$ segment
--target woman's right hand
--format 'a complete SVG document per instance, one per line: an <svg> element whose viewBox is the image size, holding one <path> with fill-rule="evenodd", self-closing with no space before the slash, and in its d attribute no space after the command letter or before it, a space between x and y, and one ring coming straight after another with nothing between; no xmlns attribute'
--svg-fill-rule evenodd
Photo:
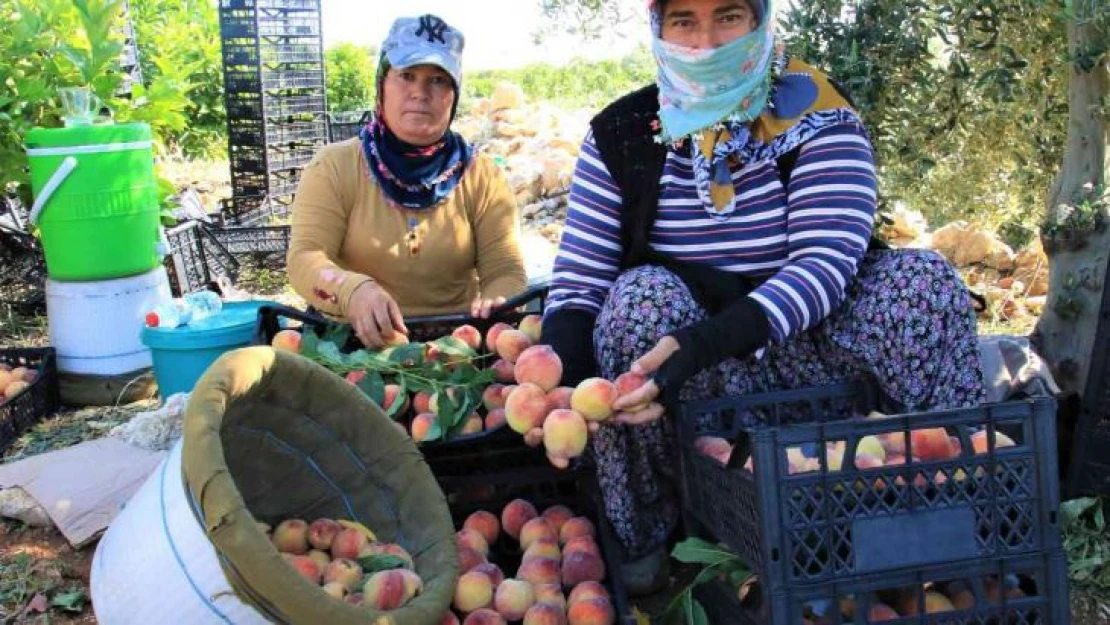
<svg viewBox="0 0 1110 625"><path fill-rule="evenodd" d="M347 316L358 337L366 347L375 349L387 344L398 333L407 335L408 331L404 324L403 317L399 308L394 299L375 281L367 281L357 287L351 295L347 310Z"/></svg>

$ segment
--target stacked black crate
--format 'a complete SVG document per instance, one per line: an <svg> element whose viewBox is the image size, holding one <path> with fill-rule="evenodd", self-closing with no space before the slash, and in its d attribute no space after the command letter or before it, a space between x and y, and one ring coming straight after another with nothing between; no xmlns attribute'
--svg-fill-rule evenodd
<svg viewBox="0 0 1110 625"><path fill-rule="evenodd" d="M229 155L233 193L230 221L242 224L256 223L270 216L287 215L302 170L318 148L326 143L329 135L325 94L324 65L319 0L221 0L220 15L225 83L225 100L228 118Z"/></svg>

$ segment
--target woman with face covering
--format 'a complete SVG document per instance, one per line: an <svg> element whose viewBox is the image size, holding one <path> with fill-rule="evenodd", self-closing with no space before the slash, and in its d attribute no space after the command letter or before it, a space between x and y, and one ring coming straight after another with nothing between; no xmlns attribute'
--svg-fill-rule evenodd
<svg viewBox="0 0 1110 625"><path fill-rule="evenodd" d="M673 423L662 407L671 400L716 397L816 385L861 375L873 375L888 395L910 410L976 405L984 396L976 340L976 321L967 290L952 267L932 251L884 249L870 244L877 189L872 146L856 112L824 75L799 60L788 58L775 40L773 0L672 0L650 2L657 83L613 102L592 120L573 178L568 218L556 262L542 336L564 359L564 385L595 375L611 379L631 369L653 380L616 402L617 418L600 426L591 440L607 514L623 544L626 556L620 571L632 592L648 592L665 580L666 546L679 518L678 455Z"/></svg>
<svg viewBox="0 0 1110 625"><path fill-rule="evenodd" d="M504 175L489 157L475 153L462 137L450 129L460 94L463 35L435 15L397 19L383 44L377 76L377 112L357 138L324 147L303 173L293 207L292 239L287 259L291 283L309 304L329 315L348 320L364 344L374 348L406 331L402 317L465 311L487 318L492 308L525 288L525 274L518 244L517 206Z"/></svg>

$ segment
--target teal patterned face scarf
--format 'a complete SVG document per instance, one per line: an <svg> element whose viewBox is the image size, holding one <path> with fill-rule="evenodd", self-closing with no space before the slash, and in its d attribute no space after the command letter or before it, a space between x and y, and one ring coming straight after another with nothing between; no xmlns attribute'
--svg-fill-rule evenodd
<svg viewBox="0 0 1110 625"><path fill-rule="evenodd" d="M771 88L771 71L775 55L773 8L769 0L766 6L760 6L761 23L751 32L723 46L713 49L694 49L663 41L660 35L661 26L658 22L662 17L653 10L653 19L657 22L653 51L657 64L657 84L659 88L661 141L673 142L725 121L747 122L758 118L767 103Z"/></svg>

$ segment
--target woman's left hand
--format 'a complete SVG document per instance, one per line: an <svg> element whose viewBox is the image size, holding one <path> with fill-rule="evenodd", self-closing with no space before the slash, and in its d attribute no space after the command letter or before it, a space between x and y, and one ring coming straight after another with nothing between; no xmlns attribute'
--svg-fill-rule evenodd
<svg viewBox="0 0 1110 625"><path fill-rule="evenodd" d="M627 394L620 396L613 404L614 414L613 421L625 425L638 425L652 422L660 418L664 412L664 407L657 400L660 390L655 381L650 379L680 347L677 340L668 335L661 338L653 348L632 364L630 371L649 379L643 386ZM638 406L644 406L634 411L628 410Z"/></svg>
<svg viewBox="0 0 1110 625"><path fill-rule="evenodd" d="M471 316L475 318L488 319L492 313L492 309L505 303L506 297L501 297L490 299L486 299L479 297L474 300L471 305Z"/></svg>

